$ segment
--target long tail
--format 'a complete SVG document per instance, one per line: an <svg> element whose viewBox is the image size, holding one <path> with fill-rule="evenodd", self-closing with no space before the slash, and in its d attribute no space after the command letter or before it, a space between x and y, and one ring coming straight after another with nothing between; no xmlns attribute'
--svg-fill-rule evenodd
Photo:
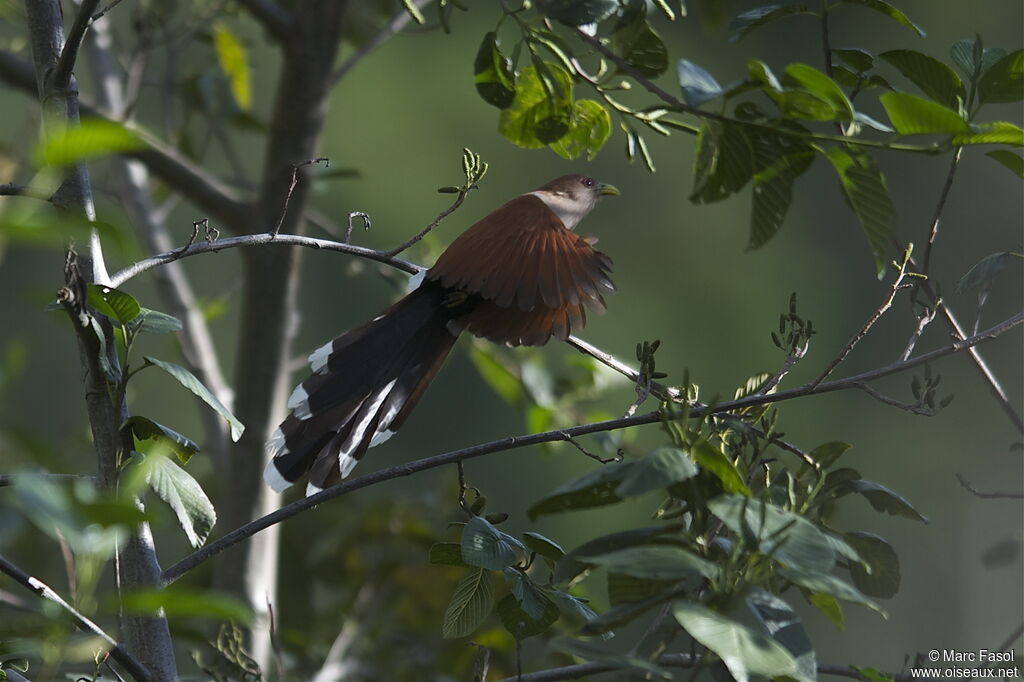
<svg viewBox="0 0 1024 682"><path fill-rule="evenodd" d="M401 426L444 362L457 337L458 329L448 323L452 318L451 308L445 305L445 290L428 281L368 323L345 333L313 353L309 359L314 373L295 389L287 403L292 412L279 426L265 447L273 458L264 472L266 483L279 492L290 486L309 471L308 495L332 485L348 475L369 448L386 440Z"/></svg>

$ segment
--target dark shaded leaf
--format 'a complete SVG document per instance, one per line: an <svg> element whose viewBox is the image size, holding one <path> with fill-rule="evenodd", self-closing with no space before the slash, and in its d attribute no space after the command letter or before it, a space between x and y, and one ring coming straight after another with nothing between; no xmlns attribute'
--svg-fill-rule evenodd
<svg viewBox="0 0 1024 682"><path fill-rule="evenodd" d="M533 505L528 512L532 521L541 515L614 504L622 499L614 492L634 463L630 462L612 462L576 480L560 487Z"/></svg>
<svg viewBox="0 0 1024 682"><path fill-rule="evenodd" d="M786 649L795 661L796 669L791 676L801 682L817 682L817 660L813 646L799 617L789 604L777 596L758 588L744 600L769 636Z"/></svg>
<svg viewBox="0 0 1024 682"><path fill-rule="evenodd" d="M435 543L430 547L429 554L429 563L436 565L469 566L463 561L462 554L461 545L457 543Z"/></svg>
<svg viewBox="0 0 1024 682"><path fill-rule="evenodd" d="M169 374L185 387L209 405L216 411L228 422L232 440L237 442L245 428L224 405L218 400L216 396L191 373L186 369L178 365L151 357L146 355L145 359L147 363L158 367Z"/></svg>
<svg viewBox="0 0 1024 682"><path fill-rule="evenodd" d="M619 8L619 0L547 0L540 4L540 9L549 17L570 26L578 26L600 22L614 14Z"/></svg>
<svg viewBox="0 0 1024 682"><path fill-rule="evenodd" d="M148 309L143 307L140 311L139 315L132 320L129 327L133 332L162 333L172 333L182 330L182 323L177 318L158 311Z"/></svg>
<svg viewBox="0 0 1024 682"><path fill-rule="evenodd" d="M957 112L966 101L966 90L959 76L946 64L925 54L910 49L901 49L880 53L879 57L894 66L934 101Z"/></svg>
<svg viewBox="0 0 1024 682"><path fill-rule="evenodd" d="M624 60L644 75L651 78L659 76L669 68L668 51L663 41L646 20L642 13L638 13L637 18L624 26L617 27L612 35L612 49Z"/></svg>
<svg viewBox="0 0 1024 682"><path fill-rule="evenodd" d="M610 609L591 619L581 630L581 634L588 635L604 634L629 623L643 615L653 608L670 600L678 597L678 593L671 591L663 591L645 599L632 601L618 602Z"/></svg>
<svg viewBox="0 0 1024 682"><path fill-rule="evenodd" d="M662 446L632 464L621 482L615 490L615 494L620 497L636 496L654 490L668 487L673 484L695 476L699 470L697 466L682 449L670 446Z"/></svg>
<svg viewBox="0 0 1024 682"><path fill-rule="evenodd" d="M496 33L492 31L485 35L479 47L474 64L475 87L479 95L484 101L497 107L503 109L511 105L515 96L515 75L511 61L502 55L499 49Z"/></svg>
<svg viewBox="0 0 1024 682"><path fill-rule="evenodd" d="M559 619L560 612L557 606L550 600L543 598L543 609L539 615L533 616L526 612L523 607L512 594L507 594L498 604L496 610L498 616L506 630L517 639L523 639L544 633Z"/></svg>
<svg viewBox="0 0 1024 682"><path fill-rule="evenodd" d="M555 589L549 589L548 594L559 609L561 613L572 625L577 626L583 625L590 622L597 617L596 612L587 605L586 601L576 597L564 591Z"/></svg>
<svg viewBox="0 0 1024 682"><path fill-rule="evenodd" d="M815 157L814 151L801 142L795 142L790 138L761 133L752 135L755 163L753 182L750 235L747 248L751 250L759 248L769 241L781 227L792 200L792 191L795 180L809 168Z"/></svg>
<svg viewBox="0 0 1024 682"><path fill-rule="evenodd" d="M680 547L673 545L655 545L647 544L600 554L582 554L577 557L579 561L604 567L611 573L617 573L643 579L666 581L682 580L695 574L708 578L714 578L718 576L719 571L716 565Z"/></svg>
<svg viewBox="0 0 1024 682"><path fill-rule="evenodd" d="M777 570L780 576L799 586L812 592L824 593L841 600L866 606L886 617L885 612L873 601L861 593L858 589L841 579L828 573L817 571L812 571L795 567L781 567Z"/></svg>
<svg viewBox="0 0 1024 682"><path fill-rule="evenodd" d="M838 58L858 73L863 73L868 71L874 66L874 56L869 52L860 48L832 48L832 54Z"/></svg>
<svg viewBox="0 0 1024 682"><path fill-rule="evenodd" d="M999 150L988 151L986 155L1002 165L1019 177L1024 178L1024 159L1018 154L1005 150Z"/></svg>
<svg viewBox="0 0 1024 682"><path fill-rule="evenodd" d="M978 90L979 98L982 103L1008 103L1017 102L1024 98L1024 50L1017 50L1002 58L984 72L978 82Z"/></svg>
<svg viewBox="0 0 1024 682"><path fill-rule="evenodd" d="M873 253L877 273L882 276L887 262L886 254L895 225L895 213L884 178L874 159L865 153L832 146L826 154L838 174L842 191L847 202L858 218Z"/></svg>
<svg viewBox="0 0 1024 682"><path fill-rule="evenodd" d="M862 559L870 568L870 574L860 563L851 563L850 568L851 577L855 586L868 596L882 598L891 598L898 592L901 580L899 558L892 546L884 539L872 533L856 531L843 534L844 540L856 550Z"/></svg>
<svg viewBox="0 0 1024 682"><path fill-rule="evenodd" d="M652 675L659 679L673 680L671 672L653 663L638 657L611 651L602 643L560 637L552 641L549 645L551 649L559 651L591 661L603 663L622 670L634 670Z"/></svg>
<svg viewBox="0 0 1024 682"><path fill-rule="evenodd" d="M1010 252L997 252L987 256L973 266L957 283L956 293L961 294L971 290L987 286L998 275L1008 267Z"/></svg>
<svg viewBox="0 0 1024 682"><path fill-rule="evenodd" d="M736 466L723 452L706 440L702 439L692 446L689 451L691 458L701 467L719 479L724 489L728 492L749 496L751 492L745 483Z"/></svg>
<svg viewBox="0 0 1024 682"><path fill-rule="evenodd" d="M845 482L840 484L850 491L862 495L871 505L875 510L902 517L927 523L928 519L914 508L909 501L881 484L860 479Z"/></svg>
<svg viewBox="0 0 1024 682"><path fill-rule="evenodd" d="M731 20L728 27L729 39L734 42L738 41L755 29L766 24L781 18L797 14L810 14L807 4L795 3L793 4L781 4L765 6L744 12L738 15Z"/></svg>
<svg viewBox="0 0 1024 682"><path fill-rule="evenodd" d="M556 562L560 560L565 554L564 550L558 544L546 537L538 533L529 531L522 534L523 540L527 549L541 556Z"/></svg>
<svg viewBox="0 0 1024 682"><path fill-rule="evenodd" d="M518 557L515 549L524 550L524 546L515 538L501 531L482 517L474 517L464 527L461 540L462 559L469 565L494 570L501 570L515 563Z"/></svg>
<svg viewBox="0 0 1024 682"><path fill-rule="evenodd" d="M139 416L133 416L125 421L122 428L128 428L137 440L152 440L162 445L172 451L182 464L187 464L190 458L199 451L199 446L195 442L183 435L171 429L145 417Z"/></svg>
<svg viewBox="0 0 1024 682"><path fill-rule="evenodd" d="M900 24L914 31L921 37L925 37L926 33L907 17L907 15L890 3L883 0L841 0L847 4L853 4L860 5L884 14Z"/></svg>
<svg viewBox="0 0 1024 682"><path fill-rule="evenodd" d="M447 607L443 619L442 634L445 639L464 637L471 634L480 626L490 613L494 605L493 585L490 573L484 568L474 570L459 582Z"/></svg>
<svg viewBox="0 0 1024 682"><path fill-rule="evenodd" d="M629 547L659 542L660 537L679 531L679 525L664 524L662 525L636 529L614 533L593 539L568 552L557 564L552 581L557 584L566 583L594 565L581 562L578 557L593 554L597 555Z"/></svg>

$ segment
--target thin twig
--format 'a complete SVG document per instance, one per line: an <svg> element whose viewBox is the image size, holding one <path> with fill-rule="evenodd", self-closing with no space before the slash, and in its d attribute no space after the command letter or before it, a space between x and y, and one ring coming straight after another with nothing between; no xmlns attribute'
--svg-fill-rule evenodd
<svg viewBox="0 0 1024 682"><path fill-rule="evenodd" d="M289 187L288 186L278 220L271 234L276 236L279 232L287 215L288 207L294 191L298 183L300 169L308 165L323 163L328 167L330 166L330 160L326 157L320 157L307 160L300 163L292 164L292 170Z"/></svg>
<svg viewBox="0 0 1024 682"><path fill-rule="evenodd" d="M1024 499L1024 493L1010 492L982 492L973 487L970 482L965 479L960 473L955 473L956 476L962 487L975 496L984 499Z"/></svg>
<svg viewBox="0 0 1024 682"><path fill-rule="evenodd" d="M57 91L63 91L68 89L81 45L99 0L82 0L74 21L65 41L58 61L48 78L51 87Z"/></svg>
<svg viewBox="0 0 1024 682"><path fill-rule="evenodd" d="M930 272L930 264L932 248L937 238L941 217L945 207L963 151L963 147L957 147L955 151L939 196L929 230L929 235L925 245L921 273L927 277Z"/></svg>
<svg viewBox="0 0 1024 682"><path fill-rule="evenodd" d="M875 399L887 405L891 406L923 416L934 416L935 410L921 405L920 403L911 403L899 401L889 397L865 383L859 383L854 386L863 391Z"/></svg>
<svg viewBox="0 0 1024 682"><path fill-rule="evenodd" d="M441 223L448 216L460 207L469 193L478 188L476 185L467 185L459 190L458 195L453 203L439 214L435 219L418 233L397 247L385 252L386 256L392 257L406 250L418 242Z"/></svg>
<svg viewBox="0 0 1024 682"><path fill-rule="evenodd" d="M314 495L298 500L231 531L216 541L199 549L163 572L162 577L165 584L175 581L187 572L228 548L271 526L327 501L376 484L461 461L547 442L565 440L567 435L571 437L616 430L660 422L664 416L658 411L635 416L592 423L569 428L510 437L476 445L376 471L341 483ZM708 406L696 407L688 412L692 418L701 418L711 414L727 413L749 407L780 402L800 397L856 388L858 384L895 374L949 355L962 352L973 346L995 338L1024 322L1024 313L1019 313L978 335L905 361L895 363L847 378L823 383L816 386L806 385L765 396L749 396Z"/></svg>
<svg viewBox="0 0 1024 682"><path fill-rule="evenodd" d="M764 383L757 393L762 395L766 395L776 388L782 380L805 355L809 347L809 341L805 340L803 343L794 348L788 353L785 361L778 371Z"/></svg>
<svg viewBox="0 0 1024 682"><path fill-rule="evenodd" d="M349 244L351 241L351 237L353 229L353 222L355 218L361 218L363 222L364 231L368 231L371 227L371 221L369 216L367 213L359 211L349 212L347 219L347 227L345 235L344 243Z"/></svg>
<svg viewBox="0 0 1024 682"><path fill-rule="evenodd" d="M566 343L586 355L590 356L636 383L640 381L640 372L629 365L619 360L612 355L571 334L567 339ZM676 402L684 399L684 392L678 388L667 386L651 379L647 387L651 393L663 401Z"/></svg>
<svg viewBox="0 0 1024 682"><path fill-rule="evenodd" d="M138 680L153 680L151 673L121 645L98 626L68 603L45 583L23 571L0 554L0 571L7 575L42 599L55 603L72 617L77 627L98 637L104 642L109 649L110 655L122 665Z"/></svg>
<svg viewBox="0 0 1024 682"><path fill-rule="evenodd" d="M397 13L387 25L369 40L358 47L332 74L330 78L330 83L333 88L345 75L370 53L404 28L411 20L411 14L404 9L398 9ZM426 6L432 0L413 0L415 5L419 8Z"/></svg>
<svg viewBox="0 0 1024 682"><path fill-rule="evenodd" d="M915 328L909 338L906 346L898 359L905 360L910 357L925 328L933 321L937 313L937 307L945 304L940 301L936 306L924 308L918 315Z"/></svg>
<svg viewBox="0 0 1024 682"><path fill-rule="evenodd" d="M569 443L586 456L597 461L602 464L605 464L622 461L623 458L621 453L618 453L614 456L606 458L600 456L587 450L569 434L563 431L562 433L564 441Z"/></svg>

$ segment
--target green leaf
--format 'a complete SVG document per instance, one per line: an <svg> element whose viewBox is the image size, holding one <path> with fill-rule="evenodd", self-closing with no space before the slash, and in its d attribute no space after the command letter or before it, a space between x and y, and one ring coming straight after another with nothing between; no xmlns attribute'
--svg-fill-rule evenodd
<svg viewBox="0 0 1024 682"><path fill-rule="evenodd" d="M833 56L837 57L842 61L853 69L857 74L862 74L870 70L874 65L874 56L869 52L860 48L833 48L832 51Z"/></svg>
<svg viewBox="0 0 1024 682"><path fill-rule="evenodd" d="M678 80L682 89L683 99L690 106L697 107L720 96L724 91L713 76L701 67L682 58L678 63L677 68Z"/></svg>
<svg viewBox="0 0 1024 682"><path fill-rule="evenodd" d="M560 615L559 607L541 594L543 608L538 615L532 615L527 612L513 594L507 594L498 604L496 610L498 616L506 630L517 639L523 639L544 633L557 621Z"/></svg>
<svg viewBox="0 0 1024 682"><path fill-rule="evenodd" d="M29 661L25 658L9 658L0 663L0 668L12 669L22 673L28 672L29 668Z"/></svg>
<svg viewBox="0 0 1024 682"><path fill-rule="evenodd" d="M662 40L646 20L642 13L638 13L636 20L615 29L612 35L612 49L625 61L647 77L654 78L665 72L669 65L667 48Z"/></svg>
<svg viewBox="0 0 1024 682"><path fill-rule="evenodd" d="M843 631L845 626L842 608L837 599L831 595L819 592L807 592L809 602L828 618L839 631Z"/></svg>
<svg viewBox="0 0 1024 682"><path fill-rule="evenodd" d="M117 604L126 612L139 615L166 616L170 618L205 618L222 621L227 620L245 624L253 621L253 612L234 597L209 590L200 590L174 585L160 589L137 590L124 593Z"/></svg>
<svg viewBox="0 0 1024 682"><path fill-rule="evenodd" d="M986 70L978 81L978 88L979 98L982 103L1008 103L1017 102L1024 98L1024 50L1016 50L1001 59Z"/></svg>
<svg viewBox="0 0 1024 682"><path fill-rule="evenodd" d="M540 62L544 74L539 73L537 64L526 67L520 72L512 104L502 110L499 119L499 132L512 143L523 148L541 148L558 139L568 131L572 107L572 77L559 65L547 62Z"/></svg>
<svg viewBox="0 0 1024 682"><path fill-rule="evenodd" d="M124 153L141 149L144 145L137 135L120 124L111 121L89 118L83 118L79 127L68 127L47 137L36 147L33 157L35 164L42 167L54 167L71 165L107 155Z"/></svg>
<svg viewBox="0 0 1024 682"><path fill-rule="evenodd" d="M252 100L251 78L246 49L236 35L222 22L215 22L213 26L213 43L219 66L228 80L229 87L236 104L240 110L246 111L251 108Z"/></svg>
<svg viewBox="0 0 1024 682"><path fill-rule="evenodd" d="M861 494L868 501L875 510L881 512L927 523L928 519L914 508L909 501L881 484L860 479L843 482L839 485L850 492Z"/></svg>
<svg viewBox="0 0 1024 682"><path fill-rule="evenodd" d="M578 26L600 22L614 14L619 8L619 0L550 0L541 5L542 11L550 18L570 26Z"/></svg>
<svg viewBox="0 0 1024 682"><path fill-rule="evenodd" d="M864 595L856 588L838 577L824 572L807 570L795 567L780 567L778 571L780 576L793 583L812 592L824 593L841 600L866 606L877 612L884 617L887 617L886 613L873 601Z"/></svg>
<svg viewBox="0 0 1024 682"><path fill-rule="evenodd" d="M98 319L94 317L89 318L91 328L98 339L98 359L102 370L108 382L112 384L117 384L121 379L121 373L119 367L112 362L108 349L106 332L101 325Z"/></svg>
<svg viewBox="0 0 1024 682"><path fill-rule="evenodd" d="M141 313L141 308L136 299L130 295L117 289L94 284L87 284L87 296L89 306L121 326L125 325L135 319Z"/></svg>
<svg viewBox="0 0 1024 682"><path fill-rule="evenodd" d="M582 554L577 557L579 561L604 567L611 573L618 573L638 578L665 581L681 580L696 574L709 578L716 578L719 573L718 566L680 547L672 545L641 545L635 547L620 549L600 554Z"/></svg>
<svg viewBox="0 0 1024 682"><path fill-rule="evenodd" d="M735 464L722 452L705 439L701 439L689 449L689 455L698 465L719 479L727 492L741 494L747 496L751 495L751 491L746 485Z"/></svg>
<svg viewBox="0 0 1024 682"><path fill-rule="evenodd" d="M435 565L468 566L463 559L462 554L461 545L457 543L435 543L430 547L429 554L429 563Z"/></svg>
<svg viewBox="0 0 1024 682"><path fill-rule="evenodd" d="M821 444L808 453L809 457L823 470L829 469L852 445L847 443L836 441L832 441ZM809 465L805 465L801 473L801 477L812 470Z"/></svg>
<svg viewBox="0 0 1024 682"><path fill-rule="evenodd" d="M966 101L966 90L959 76L946 64L925 54L910 49L901 49L879 53L880 57L896 68L923 91L929 98L955 111L959 111Z"/></svg>
<svg viewBox="0 0 1024 682"><path fill-rule="evenodd" d="M899 558L892 546L884 539L872 533L855 531L843 534L844 540L853 547L870 568L870 573L860 563L851 563L850 567L851 577L855 586L868 596L882 598L891 598L898 592L901 580Z"/></svg>
<svg viewBox="0 0 1024 682"><path fill-rule="evenodd" d="M753 134L751 138L753 144L755 163L752 198L750 235L747 248L751 250L759 248L769 241L781 227L792 200L792 190L795 180L809 168L815 157L814 151L802 143L797 143L779 136L764 134Z"/></svg>
<svg viewBox="0 0 1024 682"><path fill-rule="evenodd" d="M132 320L129 327L133 332L162 333L171 333L179 331L183 328L181 321L174 317L161 312L142 307L140 307L140 311L137 317Z"/></svg>
<svg viewBox="0 0 1024 682"><path fill-rule="evenodd" d="M497 107L503 109L511 105L515 96L515 75L511 61L500 52L496 33L492 31L485 35L479 47L474 64L475 86L478 93L484 101Z"/></svg>
<svg viewBox="0 0 1024 682"><path fill-rule="evenodd" d="M196 548L204 543L216 521L216 511L197 481L187 472L169 458L151 453L145 460L148 482L153 491L172 508L191 545Z"/></svg>
<svg viewBox="0 0 1024 682"><path fill-rule="evenodd" d="M560 560L565 554L564 550L558 544L546 537L536 532L528 531L523 533L523 540L527 549L543 557L556 562Z"/></svg>
<svg viewBox="0 0 1024 682"><path fill-rule="evenodd" d="M956 293L961 294L971 290L988 286L990 282L1009 265L1010 252L997 252L987 256L973 266L959 281L956 288Z"/></svg>
<svg viewBox="0 0 1024 682"><path fill-rule="evenodd" d="M567 583L583 572L594 565L580 562L579 557L587 555L599 555L625 548L659 542L661 537L679 530L679 525L664 524L655 526L618 532L592 539L567 553L557 564L552 580L556 584Z"/></svg>
<svg viewBox="0 0 1024 682"><path fill-rule="evenodd" d="M547 592L551 598L559 609L562 615L565 616L572 626L576 626L583 625L590 622L598 617L594 610L587 605L586 601L576 597L564 591L556 589L551 589Z"/></svg>
<svg viewBox="0 0 1024 682"><path fill-rule="evenodd" d="M709 501L708 507L728 528L741 537L752 533L760 551L789 566L800 567L809 571L827 572L832 569L835 562L836 543L811 522L797 514L760 501L735 495L721 495Z"/></svg>
<svg viewBox="0 0 1024 682"><path fill-rule="evenodd" d="M145 417L139 416L132 416L125 421L122 428L128 428L137 440L151 440L162 445L172 451L182 464L187 464L190 458L198 452L200 448L195 442L183 435L171 429Z"/></svg>
<svg viewBox="0 0 1024 682"><path fill-rule="evenodd" d="M482 344L475 344L470 347L470 358L481 377L505 402L511 405L520 405L523 398L522 384L519 378L497 360L493 348Z"/></svg>
<svg viewBox="0 0 1024 682"><path fill-rule="evenodd" d="M895 225L895 213L883 175L872 157L864 153L832 146L826 153L838 175L844 197L858 218L871 248L879 276L883 275L887 264L886 255Z"/></svg>
<svg viewBox="0 0 1024 682"><path fill-rule="evenodd" d="M786 68L783 82L787 85L798 85L828 104L833 111L824 118L825 114L808 116L814 120L836 120L847 121L852 120L854 114L852 105L842 89L830 78L825 74L812 67L805 64L792 64Z"/></svg>
<svg viewBox="0 0 1024 682"><path fill-rule="evenodd" d="M237 442L245 428L224 405L188 370L178 365L151 357L146 355L145 362L158 367L169 374L185 387L205 402L216 411L228 422L232 440Z"/></svg>
<svg viewBox="0 0 1024 682"><path fill-rule="evenodd" d="M925 37L926 33L913 22L900 10L888 2L881 0L841 0L847 4L856 4L876 11L886 15L898 23L914 31L921 37Z"/></svg>
<svg viewBox="0 0 1024 682"><path fill-rule="evenodd" d="M1024 131L1013 123L1001 121L972 125L972 131L953 136L952 143L956 145L987 144L1005 144L1019 147L1024 146Z"/></svg>
<svg viewBox="0 0 1024 682"><path fill-rule="evenodd" d="M493 587L490 573L485 569L479 568L464 577L458 584L445 612L443 619L442 634L445 639L464 637L473 633L483 622L490 613L494 604Z"/></svg>
<svg viewBox="0 0 1024 682"><path fill-rule="evenodd" d="M525 550L523 544L515 538L501 531L482 517L474 517L464 526L461 541L461 553L463 561L469 565L494 570L501 570L515 563L518 558L516 549Z"/></svg>
<svg viewBox="0 0 1024 682"><path fill-rule="evenodd" d="M699 469L692 459L680 448L669 446L663 446L646 455L631 466L622 481L615 490L616 495L623 498L640 495L653 490L664 488L697 475Z"/></svg>
<svg viewBox="0 0 1024 682"><path fill-rule="evenodd" d="M1018 154L1005 150L1000 150L987 151L986 156L988 156L1002 165L1019 177L1024 178L1024 159Z"/></svg>
<svg viewBox="0 0 1024 682"><path fill-rule="evenodd" d="M783 17L798 14L810 14L807 4L797 3L795 4L782 4L765 6L744 12L738 15L731 20L728 27L729 40L735 42L743 38L750 32L759 27Z"/></svg>
<svg viewBox="0 0 1024 682"><path fill-rule="evenodd" d="M1007 51L1001 48L987 48L981 49L981 45L977 44L981 38L977 41L968 39L957 40L950 48L950 56L972 81L976 80L985 70L1007 55Z"/></svg>
<svg viewBox="0 0 1024 682"><path fill-rule="evenodd" d="M146 522L154 521L146 512L139 508L130 500L101 499L92 500L74 500L74 512L80 521L85 524L94 524L103 528L123 527L121 529L129 529Z"/></svg>
<svg viewBox="0 0 1024 682"><path fill-rule="evenodd" d="M770 637L785 648L794 659L797 670L792 674L793 678L802 682L817 682L817 661L813 646L799 617L790 605L779 597L761 589L756 589L745 599L746 603Z"/></svg>
<svg viewBox="0 0 1024 682"><path fill-rule="evenodd" d="M604 635L635 620L655 607L678 597L681 593L674 590L670 591L665 588L670 584L658 582L650 582L651 586L656 584L659 588L652 596L638 600L620 601L612 601L613 607L590 619L581 629L581 634L588 635Z"/></svg>
<svg viewBox="0 0 1024 682"><path fill-rule="evenodd" d="M593 100L586 99L574 101L569 114L567 132L548 146L557 154L568 160L574 160L585 153L588 161L594 158L607 141L611 133L611 117L603 105Z"/></svg>
<svg viewBox="0 0 1024 682"><path fill-rule="evenodd" d="M602 663L623 670L633 670L652 675L660 679L669 680L673 679L671 672L637 656L612 652L603 642L578 640L564 637L559 637L550 643L550 648L587 660Z"/></svg>
<svg viewBox="0 0 1024 682"><path fill-rule="evenodd" d="M742 126L707 120L702 126L697 138L697 151L694 161L694 180L690 200L695 203L710 203L722 200L742 189L753 175L753 151L750 140Z"/></svg>
<svg viewBox="0 0 1024 682"><path fill-rule="evenodd" d="M751 675L771 677L794 676L797 672L796 662L784 647L772 639L724 616L695 603L676 601L672 607L672 615L687 632L696 640L719 656L736 682L749 682Z"/></svg>
<svg viewBox="0 0 1024 682"><path fill-rule="evenodd" d="M541 515L614 504L622 500L615 491L634 462L612 462L592 471L580 478L560 487L533 505L528 511L529 519L534 520Z"/></svg>
<svg viewBox="0 0 1024 682"><path fill-rule="evenodd" d="M879 97L889 118L897 132L902 135L925 134L948 134L965 133L969 131L968 123L956 112L942 105L907 93L887 92Z"/></svg>

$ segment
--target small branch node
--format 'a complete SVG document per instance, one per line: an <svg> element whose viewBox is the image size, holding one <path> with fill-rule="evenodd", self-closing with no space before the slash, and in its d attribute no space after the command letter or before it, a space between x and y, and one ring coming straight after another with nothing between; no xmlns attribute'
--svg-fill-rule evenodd
<svg viewBox="0 0 1024 682"><path fill-rule="evenodd" d="M569 443L586 456L603 464L622 461L624 455L621 449L614 456L606 458L600 456L585 449L578 441L565 431L558 432L564 441Z"/></svg>
<svg viewBox="0 0 1024 682"><path fill-rule="evenodd" d="M371 221L369 216L367 213L359 211L349 212L347 219L347 229L345 234L344 243L348 244L351 243L351 237L353 229L353 222L355 218L360 218L363 223L364 231L368 231L371 227Z"/></svg>

